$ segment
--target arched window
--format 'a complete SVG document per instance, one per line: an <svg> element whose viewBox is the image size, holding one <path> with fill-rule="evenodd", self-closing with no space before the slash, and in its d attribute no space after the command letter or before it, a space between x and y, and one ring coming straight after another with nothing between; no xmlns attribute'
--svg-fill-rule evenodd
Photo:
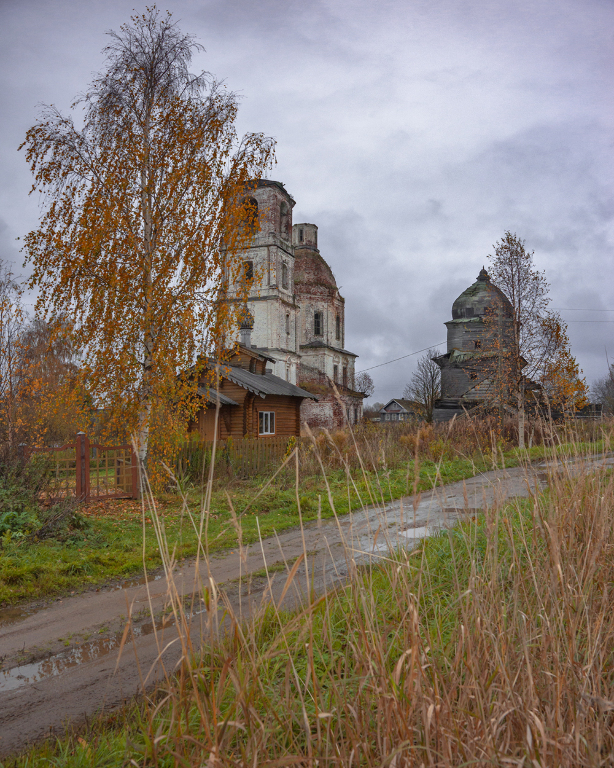
<svg viewBox="0 0 614 768"><path fill-rule="evenodd" d="M303 243L304 241L304 232L303 228L299 228L299 243Z"/></svg>
<svg viewBox="0 0 614 768"><path fill-rule="evenodd" d="M339 315L337 313L335 323L335 328L336 332L335 334L336 340L340 340L341 338L341 319Z"/></svg>
<svg viewBox="0 0 614 768"><path fill-rule="evenodd" d="M286 264L287 263L282 263L282 286L284 289L288 289L289 285L288 284L288 268Z"/></svg>

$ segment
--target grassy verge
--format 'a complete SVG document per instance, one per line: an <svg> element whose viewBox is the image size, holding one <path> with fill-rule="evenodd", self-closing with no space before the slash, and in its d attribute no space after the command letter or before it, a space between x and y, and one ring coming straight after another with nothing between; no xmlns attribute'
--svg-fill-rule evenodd
<svg viewBox="0 0 614 768"><path fill-rule="evenodd" d="M273 608L197 659L186 653L183 671L162 693L114 722L99 722L82 735L37 748L4 765L19 768L45 764L74 768L90 764L103 767L200 765L413 766L606 766L614 763L614 615L611 585L614 581L614 485L612 473L604 470L577 475L553 473L548 492L489 512L425 542L419 551L383 559L379 566L357 572L343 589L314 600L299 613L277 613Z"/></svg>
<svg viewBox="0 0 614 768"><path fill-rule="evenodd" d="M128 577L143 571L143 536L145 540L145 563L148 569L160 566L162 561L150 516L135 502L117 500L90 505L82 510L83 524L62 541L51 539L42 542L6 541L0 552L0 605L10 605L92 587L113 579ZM420 461L417 475L411 453L395 467L363 472L351 468L328 470L327 478L337 515L365 505L390 501L411 493L472 477L479 473L503 466L512 467L524 461L533 461L544 457L547 449L537 445L528 451L511 450L493 458L486 456ZM208 524L208 551L213 553L237 547L237 535L231 520L230 503L241 520L244 543L251 543L258 538L257 519L263 537L300 525L293 471L287 471L265 489L263 478L232 482L218 481L212 494ZM163 521L167 542L178 558L194 556L198 543L191 514L199 516L202 496L199 490L191 489L182 497L173 493L157 498L157 511ZM303 521L333 516L322 475L311 474L301 478L298 489ZM591 454L604 450L602 442L577 444L573 450ZM569 452L569 445L560 445L557 450L562 456Z"/></svg>

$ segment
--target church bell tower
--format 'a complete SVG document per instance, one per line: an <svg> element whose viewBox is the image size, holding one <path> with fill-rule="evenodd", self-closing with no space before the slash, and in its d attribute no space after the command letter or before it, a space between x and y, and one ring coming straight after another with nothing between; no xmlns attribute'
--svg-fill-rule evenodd
<svg viewBox="0 0 614 768"><path fill-rule="evenodd" d="M253 321L251 343L254 348L275 360L272 372L293 384L297 383L297 371L300 358L299 350L298 307L295 300L294 280L295 258L292 242L292 212L295 202L281 182L260 179L250 193L252 209L258 217L259 230L243 255L249 271L256 277L247 302Z"/></svg>

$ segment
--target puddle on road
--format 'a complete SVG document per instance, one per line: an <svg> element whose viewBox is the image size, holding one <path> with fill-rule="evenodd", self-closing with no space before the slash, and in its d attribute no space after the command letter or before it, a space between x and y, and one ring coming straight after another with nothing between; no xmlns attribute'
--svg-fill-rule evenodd
<svg viewBox="0 0 614 768"><path fill-rule="evenodd" d="M58 675L70 668L95 660L110 653L119 648L123 632L119 632L108 638L98 638L85 642L78 646L69 650L61 652L40 661L22 665L6 670L0 670L0 692L14 690L23 686L39 682L46 678ZM151 621L137 626L133 626L133 634L135 638L143 637L152 634L154 630L154 625ZM176 622L161 619L156 622L155 628L159 630L170 628ZM186 612L185 616L188 621L206 611L205 608L191 612ZM129 635L128 644L132 641Z"/></svg>
<svg viewBox="0 0 614 768"><path fill-rule="evenodd" d="M43 605L41 608L29 608L11 607L0 610L0 628L22 620L42 609Z"/></svg>
<svg viewBox="0 0 614 768"><path fill-rule="evenodd" d="M162 580L163 574L161 573L154 576L143 576L139 578L128 579L112 587L111 586L111 591L116 591L122 589L126 589L144 585L152 582Z"/></svg>
<svg viewBox="0 0 614 768"><path fill-rule="evenodd" d="M122 633L118 633L110 638L98 638L84 643L70 650L62 652L37 662L26 664L6 670L0 670L0 691L10 691L20 687L38 682L45 678L58 675L65 670L97 659L120 647ZM147 623L133 628L135 638L151 634L154 628L152 623Z"/></svg>

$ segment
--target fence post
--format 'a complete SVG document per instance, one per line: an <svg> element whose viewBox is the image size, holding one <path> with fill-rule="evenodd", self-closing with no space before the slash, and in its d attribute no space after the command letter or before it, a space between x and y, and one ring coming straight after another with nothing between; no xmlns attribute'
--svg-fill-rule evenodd
<svg viewBox="0 0 614 768"><path fill-rule="evenodd" d="M139 486L138 459L133 447L131 447L131 468L132 490L132 498L137 499L140 497Z"/></svg>
<svg viewBox="0 0 614 768"><path fill-rule="evenodd" d="M79 432L76 437L76 443L75 447L76 457L76 495L77 501L81 502L89 500L90 492L90 472L89 439L85 433Z"/></svg>

